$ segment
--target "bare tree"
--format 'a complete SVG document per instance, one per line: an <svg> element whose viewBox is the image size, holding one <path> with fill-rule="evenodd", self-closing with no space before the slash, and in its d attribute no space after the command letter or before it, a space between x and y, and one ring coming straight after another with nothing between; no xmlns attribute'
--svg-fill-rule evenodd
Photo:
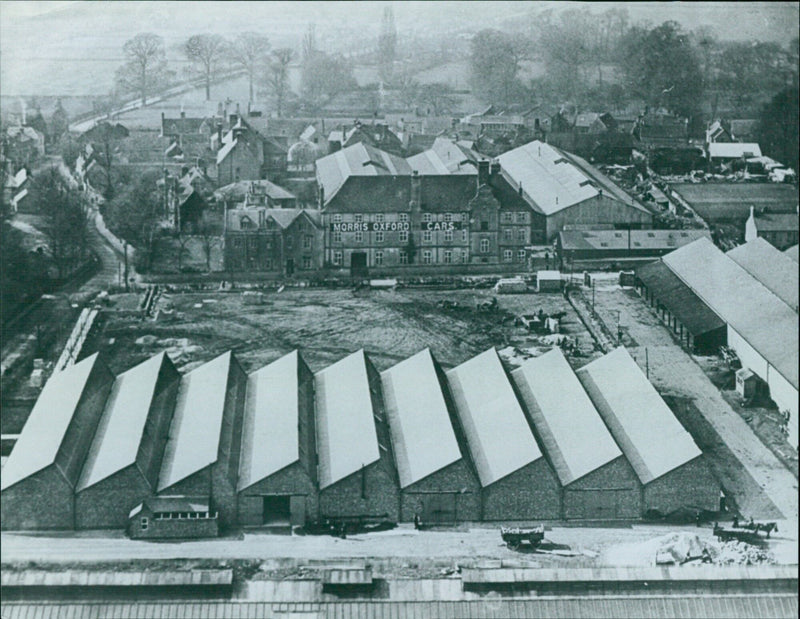
<svg viewBox="0 0 800 619"><path fill-rule="evenodd" d="M303 38L302 47L302 60L305 65L318 51L317 46L315 24L311 23L308 27L307 31Z"/></svg>
<svg viewBox="0 0 800 619"><path fill-rule="evenodd" d="M204 78L206 96L206 100L210 100L210 90L211 80L221 67L224 60L227 47L225 39L220 35L204 33L190 37L183 45L183 52L191 64L191 71Z"/></svg>
<svg viewBox="0 0 800 619"><path fill-rule="evenodd" d="M146 105L147 96L154 90L165 83L171 77L167 67L163 37L150 33L140 33L125 43L123 47L126 62L116 71L116 81L121 90L136 93L141 97L142 106Z"/></svg>
<svg viewBox="0 0 800 619"><path fill-rule="evenodd" d="M268 38L266 36L253 32L244 32L238 35L230 47L231 58L235 64L243 68L247 73L249 81L249 99L252 103L254 99L254 83L256 79L258 70L265 61L270 46Z"/></svg>
<svg viewBox="0 0 800 619"><path fill-rule="evenodd" d="M198 234L200 238L202 248L206 262L206 269L211 272L211 259L213 250L219 237L219 232L216 226L214 226L210 221L203 221L198 228Z"/></svg>
<svg viewBox="0 0 800 619"><path fill-rule="evenodd" d="M184 256L188 253L187 246L192 237L179 231L177 234L177 243L178 243L176 256L177 262L177 267L180 272L183 268L183 260Z"/></svg>
<svg viewBox="0 0 800 619"><path fill-rule="evenodd" d="M289 81L288 72L289 66L294 58L294 51L289 48L282 48L274 50L271 54L267 72L264 78L264 83L271 96L275 98L276 110L279 118L282 114L284 104L289 93Z"/></svg>

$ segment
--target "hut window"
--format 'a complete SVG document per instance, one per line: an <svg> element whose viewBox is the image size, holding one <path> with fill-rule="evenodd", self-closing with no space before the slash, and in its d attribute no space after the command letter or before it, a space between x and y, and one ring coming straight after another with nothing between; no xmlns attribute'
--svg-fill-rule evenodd
<svg viewBox="0 0 800 619"><path fill-rule="evenodd" d="M141 530L143 531L147 530L149 525L149 521L147 517L142 517L140 523Z"/></svg>

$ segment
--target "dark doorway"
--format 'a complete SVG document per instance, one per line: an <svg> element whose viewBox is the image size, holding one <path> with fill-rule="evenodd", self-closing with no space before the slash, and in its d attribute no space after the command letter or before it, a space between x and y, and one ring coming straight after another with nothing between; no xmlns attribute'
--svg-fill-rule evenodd
<svg viewBox="0 0 800 619"><path fill-rule="evenodd" d="M291 503L290 496L273 495L263 496L263 524L268 525L287 525L290 523L291 513L290 505Z"/></svg>
<svg viewBox="0 0 800 619"><path fill-rule="evenodd" d="M294 272L294 260L292 259L287 259L286 264L286 275L288 276L292 276Z"/></svg>
<svg viewBox="0 0 800 619"><path fill-rule="evenodd" d="M455 504L456 498L456 494L432 494L423 496L423 510L422 519L423 523L431 525L453 525L456 521L456 508Z"/></svg>
<svg viewBox="0 0 800 619"><path fill-rule="evenodd" d="M367 264L367 254L364 252L353 252L351 255L351 276L356 277L366 277L368 273Z"/></svg>

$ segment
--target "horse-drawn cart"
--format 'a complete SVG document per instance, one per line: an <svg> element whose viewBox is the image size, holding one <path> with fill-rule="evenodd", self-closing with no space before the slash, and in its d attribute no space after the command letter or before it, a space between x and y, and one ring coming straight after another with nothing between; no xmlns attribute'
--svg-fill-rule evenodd
<svg viewBox="0 0 800 619"><path fill-rule="evenodd" d="M501 527L501 535L502 539L510 549L515 550L527 545L532 548L536 548L543 541L545 532L543 524L535 527L526 529Z"/></svg>

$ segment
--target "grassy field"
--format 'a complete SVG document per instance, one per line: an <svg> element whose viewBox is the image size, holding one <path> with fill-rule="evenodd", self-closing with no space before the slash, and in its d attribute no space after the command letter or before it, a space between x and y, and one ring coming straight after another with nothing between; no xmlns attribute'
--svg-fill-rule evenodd
<svg viewBox="0 0 800 619"><path fill-rule="evenodd" d="M362 347L381 371L426 347L430 348L444 366L452 367L493 346L530 349L533 354L551 348L553 344L514 325L513 314L534 312L541 308L546 312L567 311L562 323L563 334L578 338L579 345L589 355L592 347L589 333L560 294L534 294L498 296L500 310L492 313L477 313L474 305L490 296L487 292L474 290L424 291L420 290L378 291L355 294L349 290L306 290L263 293L262 297L237 293L194 293L164 294L159 303L160 313L157 320L142 320L135 311L140 300L139 294L112 295L110 307L101 314L98 325L84 347L83 356L99 350L106 352L112 371L121 372L165 349L181 369L188 370L228 350L233 350L247 371L252 371L295 349L300 349L312 370L317 371ZM445 310L438 307L437 302L442 299L457 300L460 307Z"/></svg>

